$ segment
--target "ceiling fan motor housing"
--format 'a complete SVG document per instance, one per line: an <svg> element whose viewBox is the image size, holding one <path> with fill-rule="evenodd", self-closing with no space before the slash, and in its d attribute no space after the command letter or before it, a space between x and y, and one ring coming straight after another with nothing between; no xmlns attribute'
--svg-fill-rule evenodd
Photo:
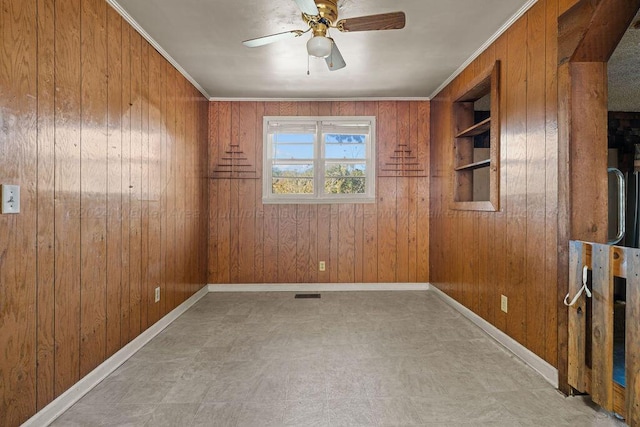
<svg viewBox="0 0 640 427"><path fill-rule="evenodd" d="M313 27L314 25L319 23L323 24L327 27L333 26L337 22L338 16L338 11L337 0L315 0L315 2L319 12L319 19L313 16L310 16L303 13L303 18L309 25Z"/></svg>

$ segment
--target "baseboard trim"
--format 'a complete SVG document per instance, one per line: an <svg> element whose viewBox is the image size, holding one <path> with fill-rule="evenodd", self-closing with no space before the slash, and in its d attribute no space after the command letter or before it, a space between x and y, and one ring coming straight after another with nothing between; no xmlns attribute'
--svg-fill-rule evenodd
<svg viewBox="0 0 640 427"><path fill-rule="evenodd" d="M429 283L339 283L341 284L331 283L277 284L208 284L209 292L326 292L335 291L339 292L352 291L425 291L429 290Z"/></svg>
<svg viewBox="0 0 640 427"><path fill-rule="evenodd" d="M157 322L101 364L70 388L24 423L22 427L35 427L46 426L51 423L122 364L187 310L208 293L208 286L204 287L162 318Z"/></svg>
<svg viewBox="0 0 640 427"><path fill-rule="evenodd" d="M458 311L464 316L470 320L496 341L540 374L546 380L557 389L559 384L558 373L557 369L543 359L491 324L466 307L449 296L435 286L430 285L430 291L433 292L446 303Z"/></svg>

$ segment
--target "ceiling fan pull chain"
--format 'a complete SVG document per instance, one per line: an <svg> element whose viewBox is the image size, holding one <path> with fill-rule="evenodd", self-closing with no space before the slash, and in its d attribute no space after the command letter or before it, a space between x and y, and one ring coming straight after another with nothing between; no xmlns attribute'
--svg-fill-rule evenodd
<svg viewBox="0 0 640 427"><path fill-rule="evenodd" d="M308 54L307 56L307 74L309 77L310 73L310 58Z"/></svg>

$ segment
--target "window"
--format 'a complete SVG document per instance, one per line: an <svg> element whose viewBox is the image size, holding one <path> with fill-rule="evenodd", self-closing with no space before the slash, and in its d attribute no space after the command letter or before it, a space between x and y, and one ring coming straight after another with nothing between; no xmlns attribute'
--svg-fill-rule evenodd
<svg viewBox="0 0 640 427"><path fill-rule="evenodd" d="M263 173L263 203L362 203L375 201L375 117L280 117L264 117L264 131L265 149Z"/></svg>
<svg viewBox="0 0 640 427"><path fill-rule="evenodd" d="M454 138L453 148L454 153L453 208L461 210L499 211L499 80L499 62L496 62L493 66L481 73L453 102Z"/></svg>

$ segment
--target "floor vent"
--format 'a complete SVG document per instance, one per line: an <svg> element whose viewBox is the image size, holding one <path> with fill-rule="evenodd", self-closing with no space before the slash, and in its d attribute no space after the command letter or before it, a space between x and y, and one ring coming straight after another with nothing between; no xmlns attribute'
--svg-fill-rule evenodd
<svg viewBox="0 0 640 427"><path fill-rule="evenodd" d="M307 299L314 298L318 299L321 298L321 294L295 294L295 298L298 299Z"/></svg>

